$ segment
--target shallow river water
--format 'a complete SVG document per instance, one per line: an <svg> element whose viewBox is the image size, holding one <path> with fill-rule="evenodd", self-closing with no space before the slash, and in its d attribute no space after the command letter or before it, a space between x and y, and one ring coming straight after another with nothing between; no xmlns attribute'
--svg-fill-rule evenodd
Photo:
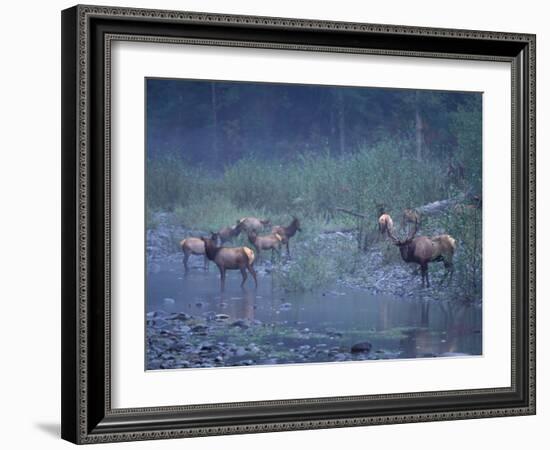
<svg viewBox="0 0 550 450"><path fill-rule="evenodd" d="M148 347L146 368L150 369L305 362L336 361L356 359L384 359L476 355L482 354L482 306L450 302L427 301L376 295L357 289L336 285L331 288L307 293L286 293L273 287L271 275L259 275L257 290L250 276L243 290L240 286L241 277L238 271L228 272L225 293L220 293L218 270L211 263L209 271L192 270L185 276L181 264L165 262L147 275L147 325ZM353 345L369 342L370 346L362 351L352 351Z"/></svg>

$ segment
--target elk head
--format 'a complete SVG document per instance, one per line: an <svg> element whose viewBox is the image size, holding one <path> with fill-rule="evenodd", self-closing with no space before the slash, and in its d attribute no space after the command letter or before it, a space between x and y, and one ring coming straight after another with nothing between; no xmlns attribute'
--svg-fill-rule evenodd
<svg viewBox="0 0 550 450"><path fill-rule="evenodd" d="M411 255L409 255L411 248L411 244L415 237L418 230L418 221L415 217L413 230L409 234L405 239L398 239L394 234L393 229L387 229L387 235L399 249L402 257L404 261L409 262Z"/></svg>
<svg viewBox="0 0 550 450"><path fill-rule="evenodd" d="M299 220L296 216L292 215L293 221L292 220L291 226L294 226L296 230L301 232L302 231L300 222Z"/></svg>

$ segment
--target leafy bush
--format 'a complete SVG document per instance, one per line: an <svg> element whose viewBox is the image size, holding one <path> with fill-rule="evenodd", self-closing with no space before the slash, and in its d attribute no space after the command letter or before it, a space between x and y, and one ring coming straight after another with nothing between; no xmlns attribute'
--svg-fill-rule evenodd
<svg viewBox="0 0 550 450"><path fill-rule="evenodd" d="M320 257L317 250L310 248L304 248L295 258L292 264L284 270L278 270L274 271L274 282L283 289L290 292L304 292L309 291L334 283L338 276L327 258Z"/></svg>

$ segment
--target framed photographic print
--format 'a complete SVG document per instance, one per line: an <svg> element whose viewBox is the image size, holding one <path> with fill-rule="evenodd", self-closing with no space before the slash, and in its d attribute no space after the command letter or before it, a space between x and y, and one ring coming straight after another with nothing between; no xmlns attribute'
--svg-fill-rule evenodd
<svg viewBox="0 0 550 450"><path fill-rule="evenodd" d="M62 347L62 437L76 443L87 443L535 414L535 35L89 6L76 6L62 12L62 184L63 188Z"/></svg>

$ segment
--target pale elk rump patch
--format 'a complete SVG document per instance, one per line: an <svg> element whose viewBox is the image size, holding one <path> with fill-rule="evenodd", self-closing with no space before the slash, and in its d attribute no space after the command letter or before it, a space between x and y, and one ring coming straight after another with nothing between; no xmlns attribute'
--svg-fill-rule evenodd
<svg viewBox="0 0 550 450"><path fill-rule="evenodd" d="M255 255L253 251L249 248L245 246L243 249L248 259L249 263L249 264L253 264L253 263L255 259Z"/></svg>

